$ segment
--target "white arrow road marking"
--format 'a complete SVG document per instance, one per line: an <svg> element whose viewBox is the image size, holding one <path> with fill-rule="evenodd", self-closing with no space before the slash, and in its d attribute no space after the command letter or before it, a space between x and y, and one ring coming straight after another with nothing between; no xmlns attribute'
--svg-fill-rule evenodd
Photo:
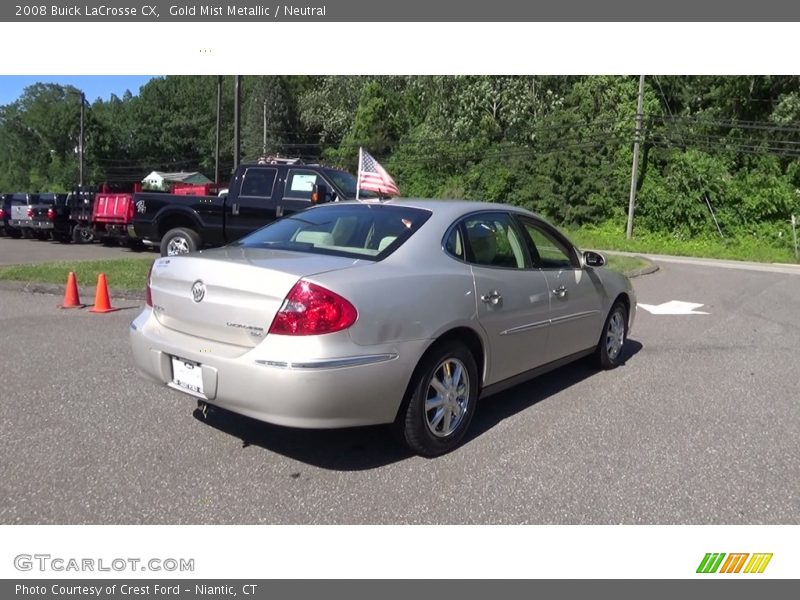
<svg viewBox="0 0 800 600"><path fill-rule="evenodd" d="M694 310L703 306L703 304L673 300L657 305L638 303L637 306L644 309L652 314L659 315L705 315L710 313Z"/></svg>

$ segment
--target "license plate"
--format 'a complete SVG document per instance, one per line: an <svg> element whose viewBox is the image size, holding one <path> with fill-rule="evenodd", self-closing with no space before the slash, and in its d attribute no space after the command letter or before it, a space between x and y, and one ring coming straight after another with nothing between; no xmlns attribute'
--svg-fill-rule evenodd
<svg viewBox="0 0 800 600"><path fill-rule="evenodd" d="M195 363L172 357L173 379L173 383L177 386L196 393L203 394L202 369L200 364Z"/></svg>

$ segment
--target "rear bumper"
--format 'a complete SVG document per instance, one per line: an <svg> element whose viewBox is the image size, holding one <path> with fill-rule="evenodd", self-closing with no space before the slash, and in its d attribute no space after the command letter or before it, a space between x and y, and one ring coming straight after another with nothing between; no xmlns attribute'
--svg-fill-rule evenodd
<svg viewBox="0 0 800 600"><path fill-rule="evenodd" d="M32 221L28 219L11 219L9 222L9 226L17 228L32 228Z"/></svg>
<svg viewBox="0 0 800 600"><path fill-rule="evenodd" d="M429 343L425 339L368 348L353 345L343 355L286 359L286 353L280 351L280 336L275 336L250 349L210 342L165 328L152 315L151 308L146 310L131 323L130 334L134 360L140 372L158 383L172 387L172 356L201 364L204 393L183 392L234 412L263 421L280 425L307 428L334 428L389 423L394 420L419 357Z"/></svg>
<svg viewBox="0 0 800 600"><path fill-rule="evenodd" d="M52 221L31 221L30 225L33 229L42 230L54 230L54 225Z"/></svg>
<svg viewBox="0 0 800 600"><path fill-rule="evenodd" d="M101 223L95 222L94 227L95 233L100 236L127 239L129 238L129 224L123 224Z"/></svg>

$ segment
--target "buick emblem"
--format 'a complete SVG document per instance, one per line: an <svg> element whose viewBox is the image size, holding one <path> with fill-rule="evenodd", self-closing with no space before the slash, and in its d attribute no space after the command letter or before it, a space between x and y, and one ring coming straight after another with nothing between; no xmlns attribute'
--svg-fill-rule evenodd
<svg viewBox="0 0 800 600"><path fill-rule="evenodd" d="M194 302L198 303L202 301L205 295L206 289L205 285L201 280L197 280L193 285L191 289L192 295Z"/></svg>

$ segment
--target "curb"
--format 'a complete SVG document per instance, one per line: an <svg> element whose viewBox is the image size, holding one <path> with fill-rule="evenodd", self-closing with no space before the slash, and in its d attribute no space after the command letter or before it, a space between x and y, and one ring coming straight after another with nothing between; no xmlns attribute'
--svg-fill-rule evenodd
<svg viewBox="0 0 800 600"><path fill-rule="evenodd" d="M647 262L648 264L641 268L630 271L625 271L624 274L629 278L634 278L650 274L657 272L660 268L657 263L646 258L642 256L634 256Z"/></svg>
<svg viewBox="0 0 800 600"><path fill-rule="evenodd" d="M0 280L0 290L19 291L30 293L46 294L58 296L63 295L64 291L64 285L45 283L4 280ZM144 291L127 289L110 288L109 292L112 297L127 300L144 300ZM96 292L96 286L86 287L81 286L80 291L83 299L94 299Z"/></svg>

